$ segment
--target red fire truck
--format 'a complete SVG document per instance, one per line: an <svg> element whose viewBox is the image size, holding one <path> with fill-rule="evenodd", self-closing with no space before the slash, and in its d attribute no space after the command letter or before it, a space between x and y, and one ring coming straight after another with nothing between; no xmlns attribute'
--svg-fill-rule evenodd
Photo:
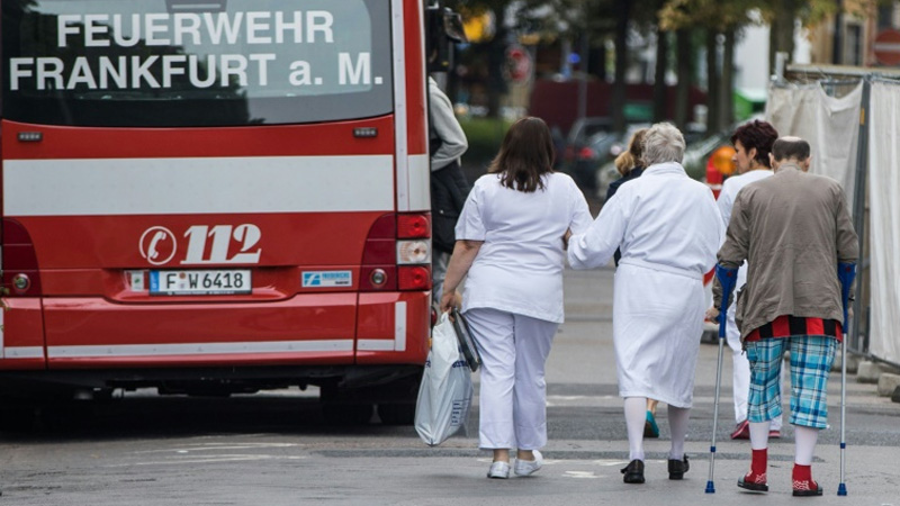
<svg viewBox="0 0 900 506"><path fill-rule="evenodd" d="M420 0L2 0L2 281L5 292L0 339L0 393L4 400L108 396L113 390L155 386L160 393L223 395L292 386L319 385L326 414L334 419L367 420L376 406L385 423L411 423L417 385L428 348L431 279L429 176L427 132L425 6Z"/></svg>

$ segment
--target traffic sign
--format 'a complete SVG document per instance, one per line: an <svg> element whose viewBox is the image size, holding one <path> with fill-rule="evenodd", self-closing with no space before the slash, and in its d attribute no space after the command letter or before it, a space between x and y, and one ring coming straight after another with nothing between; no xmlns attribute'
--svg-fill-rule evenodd
<svg viewBox="0 0 900 506"><path fill-rule="evenodd" d="M893 29L885 29L878 33L874 42L874 54L876 59L880 64L888 66L895 66L900 65L900 31Z"/></svg>
<svg viewBox="0 0 900 506"><path fill-rule="evenodd" d="M503 75L508 81L519 84L527 82L531 79L532 73L532 59L528 50L521 46L513 45L507 49Z"/></svg>

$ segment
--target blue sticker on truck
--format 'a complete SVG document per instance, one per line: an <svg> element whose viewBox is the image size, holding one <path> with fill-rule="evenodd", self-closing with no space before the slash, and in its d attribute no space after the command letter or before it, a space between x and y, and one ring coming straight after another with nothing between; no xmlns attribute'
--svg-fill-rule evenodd
<svg viewBox="0 0 900 506"><path fill-rule="evenodd" d="M304 271L302 274L302 287L307 288L336 287L347 287L352 286L352 271Z"/></svg>

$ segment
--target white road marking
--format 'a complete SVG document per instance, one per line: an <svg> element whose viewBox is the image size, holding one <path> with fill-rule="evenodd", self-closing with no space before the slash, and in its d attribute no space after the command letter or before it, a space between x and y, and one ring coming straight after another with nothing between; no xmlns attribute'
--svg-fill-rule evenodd
<svg viewBox="0 0 900 506"><path fill-rule="evenodd" d="M309 458L305 456L287 456L265 455L223 455L202 459L185 459L177 458L159 461L150 461L108 466L106 467L128 467L133 466L170 465L231 462L261 461L270 460L301 460Z"/></svg>
<svg viewBox="0 0 900 506"><path fill-rule="evenodd" d="M568 478L587 479L595 479L600 478L592 472L576 471L566 471L563 476Z"/></svg>
<svg viewBox="0 0 900 506"><path fill-rule="evenodd" d="M167 453L173 452L180 453L186 453L190 451L208 451L231 450L240 450L264 448L282 448L297 447L301 445L294 443L248 443L200 443L189 445L186 447L138 451L133 453L138 454Z"/></svg>

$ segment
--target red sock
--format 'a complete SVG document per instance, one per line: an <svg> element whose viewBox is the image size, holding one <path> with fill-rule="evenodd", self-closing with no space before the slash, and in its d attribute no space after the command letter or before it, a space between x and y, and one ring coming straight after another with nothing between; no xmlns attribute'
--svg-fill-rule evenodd
<svg viewBox="0 0 900 506"><path fill-rule="evenodd" d="M766 449L756 450L752 450L751 472L757 475L765 474L767 471L767 447Z"/></svg>
<svg viewBox="0 0 900 506"><path fill-rule="evenodd" d="M811 466L807 465L806 466L797 464L795 463L793 468L792 475L792 479L795 481L812 481L811 474Z"/></svg>

